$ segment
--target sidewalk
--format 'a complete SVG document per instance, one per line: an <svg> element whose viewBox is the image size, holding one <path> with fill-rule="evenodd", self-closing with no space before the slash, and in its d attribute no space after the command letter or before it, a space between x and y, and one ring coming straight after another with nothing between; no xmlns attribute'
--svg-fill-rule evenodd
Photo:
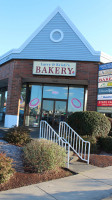
<svg viewBox="0 0 112 200"><path fill-rule="evenodd" d="M104 168L100 168L96 167L95 168L85 171L80 172L78 175L76 175L64 178L46 182L41 183L29 186L27 186L16 189L0 192L0 200L21 200L19 199L28 200L78 200L112 200L112 166Z"/></svg>

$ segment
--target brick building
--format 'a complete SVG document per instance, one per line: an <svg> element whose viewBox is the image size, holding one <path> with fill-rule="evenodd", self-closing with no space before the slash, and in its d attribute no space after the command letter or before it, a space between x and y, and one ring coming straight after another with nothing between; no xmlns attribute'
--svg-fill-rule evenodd
<svg viewBox="0 0 112 200"><path fill-rule="evenodd" d="M98 66L102 63L112 62L112 57L98 51L95 51L68 18L62 10L58 7L48 18L31 36L19 49L15 49L0 57L0 123L7 127L24 124L28 126L38 127L40 119L46 119L50 124L54 125L58 124L60 120L66 120L69 114L76 111L87 110L96 111L97 99Z"/></svg>

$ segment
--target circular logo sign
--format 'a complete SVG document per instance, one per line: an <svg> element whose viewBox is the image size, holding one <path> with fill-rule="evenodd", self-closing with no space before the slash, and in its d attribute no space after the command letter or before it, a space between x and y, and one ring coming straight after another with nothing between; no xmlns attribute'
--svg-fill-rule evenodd
<svg viewBox="0 0 112 200"><path fill-rule="evenodd" d="M71 101L72 105L76 108L80 108L81 107L81 103L80 100L76 99L78 98L73 98ZM79 105L77 105L79 106L75 105L75 101L78 102Z"/></svg>
<svg viewBox="0 0 112 200"><path fill-rule="evenodd" d="M32 99L29 104L30 109L31 108L33 108L37 107L38 103L39 105L39 99L37 98L33 99Z"/></svg>

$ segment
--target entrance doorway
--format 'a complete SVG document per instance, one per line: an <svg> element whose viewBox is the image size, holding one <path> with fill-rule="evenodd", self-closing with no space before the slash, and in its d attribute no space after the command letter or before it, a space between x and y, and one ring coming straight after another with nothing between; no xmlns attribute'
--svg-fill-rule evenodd
<svg viewBox="0 0 112 200"><path fill-rule="evenodd" d="M66 121L67 105L67 101L65 100L56 100L46 99L48 100L43 99L42 108L42 119L47 121L51 126L55 127L59 126L59 122L62 121Z"/></svg>

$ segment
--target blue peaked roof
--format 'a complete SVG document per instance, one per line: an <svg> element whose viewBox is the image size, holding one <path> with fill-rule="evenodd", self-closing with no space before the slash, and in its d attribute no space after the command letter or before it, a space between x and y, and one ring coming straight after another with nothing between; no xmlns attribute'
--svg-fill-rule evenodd
<svg viewBox="0 0 112 200"><path fill-rule="evenodd" d="M112 57L98 51L95 51L75 26L68 18L65 14L62 9L58 8L48 17L48 18L31 36L19 49L16 49L12 50L0 57L0 64L2 64L12 59L30 59L51 60L64 60L79 61L83 61L110 62L112 61Z"/></svg>

